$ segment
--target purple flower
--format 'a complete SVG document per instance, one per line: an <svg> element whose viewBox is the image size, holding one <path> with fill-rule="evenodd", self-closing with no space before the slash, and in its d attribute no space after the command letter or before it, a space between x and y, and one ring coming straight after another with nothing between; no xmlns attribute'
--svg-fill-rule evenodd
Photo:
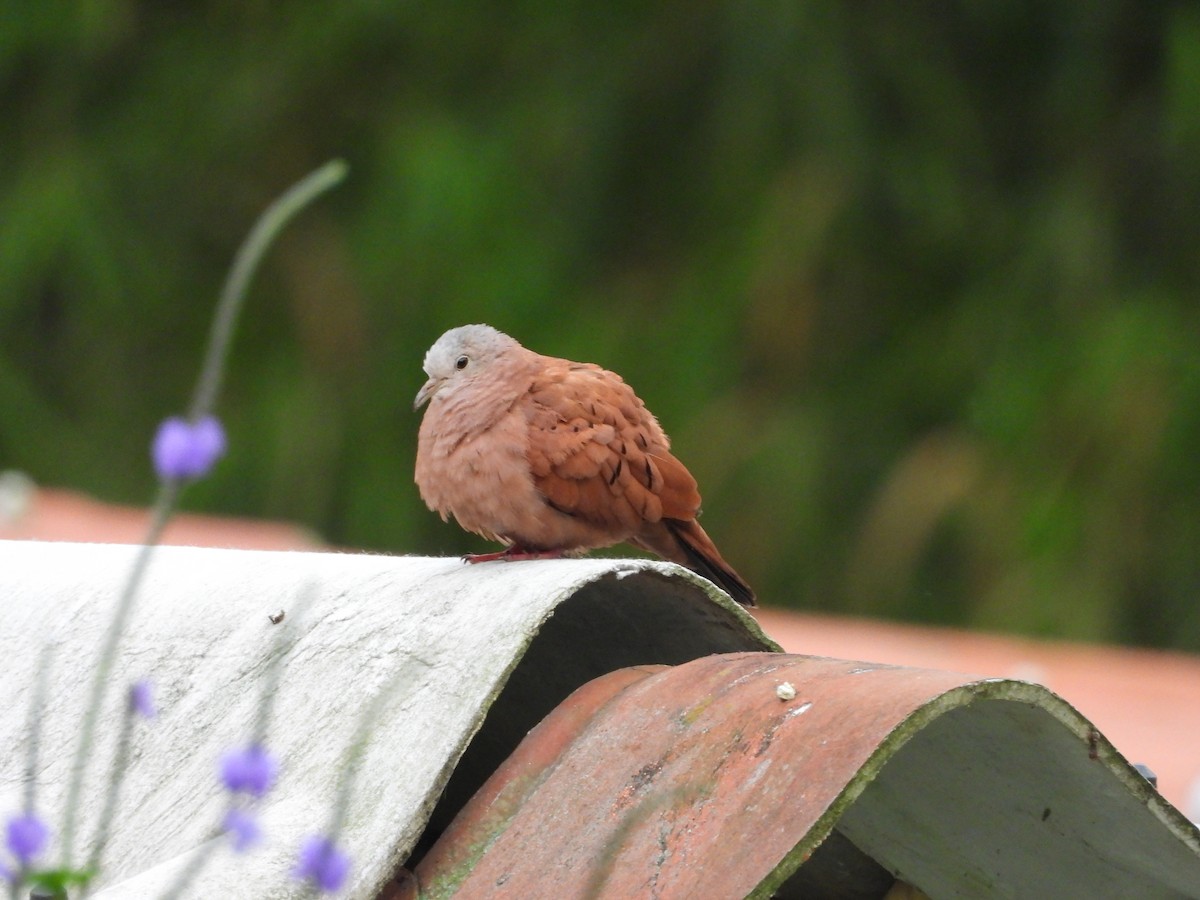
<svg viewBox="0 0 1200 900"><path fill-rule="evenodd" d="M146 719L152 719L157 715L153 697L152 686L148 680L143 679L133 683L130 687L129 694L129 706L131 710Z"/></svg>
<svg viewBox="0 0 1200 900"><path fill-rule="evenodd" d="M234 850L239 853L243 852L258 844L262 838L262 831L256 819L247 811L236 808L231 808L226 815L223 822L223 829L232 836Z"/></svg>
<svg viewBox="0 0 1200 900"><path fill-rule="evenodd" d="M341 887L348 873L350 865L349 856L339 849L331 839L321 835L315 835L306 839L301 848L297 865L293 871L293 876L298 879L310 882L323 892L335 892Z"/></svg>
<svg viewBox="0 0 1200 900"><path fill-rule="evenodd" d="M153 442L152 455L155 469L161 479L166 480L195 479L207 474L218 459L224 454L226 443L224 431L218 419L211 415L194 422L190 422L180 417L170 417L161 424Z"/></svg>
<svg viewBox="0 0 1200 900"><path fill-rule="evenodd" d="M16 873L1 861L0 862L0 881L16 882Z"/></svg>
<svg viewBox="0 0 1200 900"><path fill-rule="evenodd" d="M28 865L44 848L49 835L49 828L32 812L9 818L6 830L6 841L8 849L19 861L23 867Z"/></svg>
<svg viewBox="0 0 1200 900"><path fill-rule="evenodd" d="M228 751L221 757L220 772L222 782L228 790L234 793L245 793L260 799L273 785L278 773L279 762L259 744L253 744L244 749Z"/></svg>

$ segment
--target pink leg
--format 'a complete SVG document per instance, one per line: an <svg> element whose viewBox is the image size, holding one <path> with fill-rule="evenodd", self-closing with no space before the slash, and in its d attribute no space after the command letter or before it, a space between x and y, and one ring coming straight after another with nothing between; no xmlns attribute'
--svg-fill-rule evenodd
<svg viewBox="0 0 1200 900"><path fill-rule="evenodd" d="M464 561L471 564L492 561L517 561L559 558L563 556L564 550L527 551L515 545L500 551L478 554L468 554L463 557Z"/></svg>

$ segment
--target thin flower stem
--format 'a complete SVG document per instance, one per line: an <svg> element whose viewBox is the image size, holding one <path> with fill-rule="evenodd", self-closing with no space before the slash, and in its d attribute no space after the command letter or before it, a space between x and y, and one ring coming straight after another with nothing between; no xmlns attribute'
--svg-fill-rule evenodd
<svg viewBox="0 0 1200 900"><path fill-rule="evenodd" d="M112 767L112 781L106 793L105 804L99 819L98 833L88 861L85 867L87 871L98 872L101 859L111 834L112 823L128 768L133 729L137 720L137 714L130 702L127 707ZM84 886L80 896L86 897L90 892L90 884Z"/></svg>
<svg viewBox="0 0 1200 900"><path fill-rule="evenodd" d="M50 670L52 666L54 651L53 643L47 643L42 652L37 673L35 687L28 714L27 732L30 738L27 751L23 803L23 809L26 814L33 814L36 800L36 784L41 735L41 724L46 706L46 696Z"/></svg>
<svg viewBox="0 0 1200 900"><path fill-rule="evenodd" d="M179 873L175 880L162 894L162 900L173 900L181 895L186 886L199 874L212 858L221 843L222 833L218 830L210 835L209 839L194 853L186 865Z"/></svg>
<svg viewBox="0 0 1200 900"><path fill-rule="evenodd" d="M187 418L194 422L211 412L215 405L233 332L248 284L262 256L279 232L296 213L322 193L332 188L345 177L349 166L342 160L333 160L307 176L279 197L261 216L239 249L222 292L211 330L206 357Z"/></svg>
<svg viewBox="0 0 1200 900"><path fill-rule="evenodd" d="M27 730L28 738L22 807L24 817L35 817L36 787L41 737L41 725L46 707L46 699L50 672L52 668L55 645L53 641L48 641L42 649L37 671L35 685L28 712ZM29 873L29 862L23 859L13 873L9 884L11 897L16 900L20 888ZM0 872L6 872L5 867L0 864Z"/></svg>
<svg viewBox="0 0 1200 900"><path fill-rule="evenodd" d="M332 810L328 828L323 832L331 842L336 844L345 821L359 765L370 734L371 725L378 720L378 715L391 692L385 689L376 695L360 719L353 742L346 756L346 760L340 774L337 797Z"/></svg>
<svg viewBox="0 0 1200 900"><path fill-rule="evenodd" d="M263 682L250 746L264 746L274 698L280 679L283 657L288 650L288 631L299 633L298 624L315 594L315 586L309 585L303 591L289 620L291 624L278 633L273 644L272 653ZM211 840L194 855L163 895L164 900L174 900L206 866L219 845L218 838L225 834L219 830Z"/></svg>
<svg viewBox="0 0 1200 900"><path fill-rule="evenodd" d="M168 521L181 488L180 482L168 481L161 483L152 512L151 522L143 544L139 548L128 578L120 596L116 611L107 631L93 679L89 701L85 709L67 793L62 841L63 849L62 866L68 868L74 852L75 827L84 768L93 742L96 723L115 657L118 644L132 610L137 592L147 569L152 550L159 541Z"/></svg>
<svg viewBox="0 0 1200 900"><path fill-rule="evenodd" d="M263 254L286 223L307 204L343 179L348 169L344 161L334 160L303 179L287 191L263 213L238 251L220 298L210 335L208 350L188 416L194 421L211 413L217 397L231 339L247 286ZM74 852L75 830L84 768L93 743L96 724L121 636L126 626L153 550L159 541L170 518L183 485L178 479L164 479L160 484L148 532L139 550L106 635L93 680L89 702L85 710L67 792L62 835L63 867L68 869Z"/></svg>
<svg viewBox="0 0 1200 900"><path fill-rule="evenodd" d="M428 669L431 665L419 657L409 657L408 665L403 666L373 698L357 723L355 735L340 773L337 798L331 813L329 828L323 833L336 845L345 821L359 767L369 739L383 709L402 685L411 684L416 678L416 668Z"/></svg>
<svg viewBox="0 0 1200 900"><path fill-rule="evenodd" d="M284 656L292 649L302 636L300 625L317 593L316 584L308 583L301 590L287 622L277 633L271 651L271 655L263 680L250 745L265 746L266 739L275 700L281 679Z"/></svg>

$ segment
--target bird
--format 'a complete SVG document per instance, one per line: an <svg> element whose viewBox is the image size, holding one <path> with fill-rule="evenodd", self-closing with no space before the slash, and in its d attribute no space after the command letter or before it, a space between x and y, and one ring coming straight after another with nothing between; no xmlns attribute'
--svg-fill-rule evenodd
<svg viewBox="0 0 1200 900"><path fill-rule="evenodd" d="M425 504L445 521L452 517L462 529L506 546L501 551L464 556L468 562L509 561L571 556L625 542L691 569L721 587L742 606L755 607L755 594L745 580L725 561L698 521L701 499L695 478L670 451L670 441L654 416L621 376L600 366L541 355L487 324L454 327L440 336L425 354L423 368L428 377L414 398L414 412L427 404L419 429L414 479Z"/></svg>

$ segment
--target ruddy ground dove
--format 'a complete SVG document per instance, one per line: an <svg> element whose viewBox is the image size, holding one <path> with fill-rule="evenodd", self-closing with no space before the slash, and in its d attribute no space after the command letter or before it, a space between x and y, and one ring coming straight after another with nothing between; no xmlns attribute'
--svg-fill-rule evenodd
<svg viewBox="0 0 1200 900"><path fill-rule="evenodd" d="M419 432L415 477L422 499L445 520L451 516L466 530L507 545L506 550L466 557L471 562L555 557L626 542L683 565L714 581L744 606L754 606L753 590L725 561L696 520L701 504L695 479L671 453L669 440L652 414L619 375L598 366L545 356L528 350L511 337L487 325L465 325L443 333L424 357L424 369L429 378L415 397L414 409L428 403Z"/></svg>

